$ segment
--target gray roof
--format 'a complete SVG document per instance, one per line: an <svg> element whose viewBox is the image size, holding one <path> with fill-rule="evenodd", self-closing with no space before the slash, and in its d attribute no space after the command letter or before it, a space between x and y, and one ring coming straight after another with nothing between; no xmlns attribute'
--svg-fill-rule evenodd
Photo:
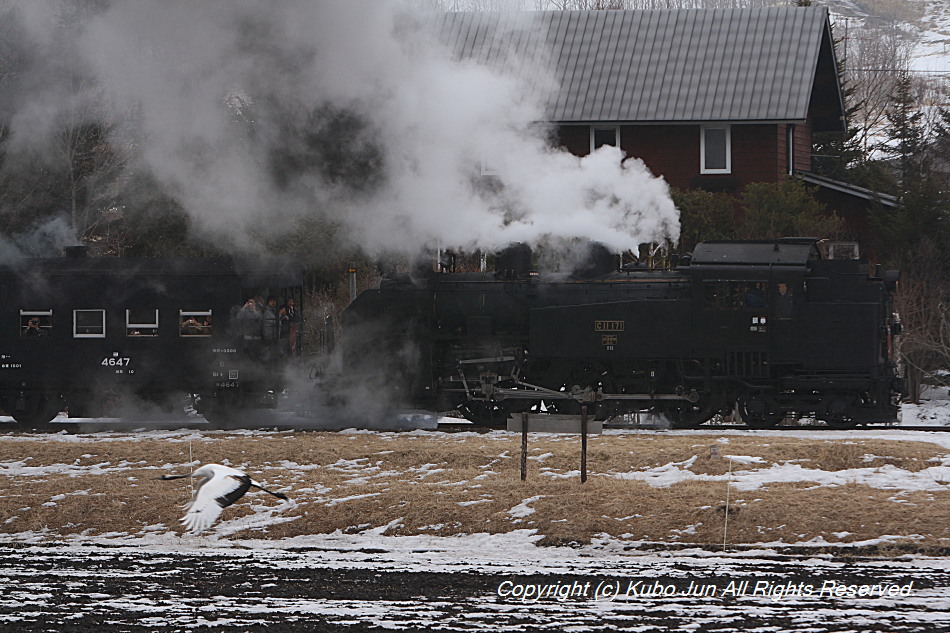
<svg viewBox="0 0 950 633"><path fill-rule="evenodd" d="M824 188L833 190L870 201L875 201L886 207L896 207L899 199L895 196L879 192L841 181L817 175L810 172L800 171L796 171L795 176L807 183L816 185Z"/></svg>
<svg viewBox="0 0 950 633"><path fill-rule="evenodd" d="M805 266L809 260L822 258L816 244L817 240L812 238L784 238L777 240L711 241L702 242L697 245L692 255L691 266L714 265L735 265L739 266L762 265L780 265Z"/></svg>
<svg viewBox="0 0 950 633"><path fill-rule="evenodd" d="M547 119L560 122L620 121L639 122L759 121L764 122L805 121L819 69L825 68L824 91L833 128L844 112L836 74L827 10L822 7L784 7L778 8L654 10L560 11L509 13L446 13L437 21L438 36L460 59L470 59L537 78L538 65L551 70L560 88L547 92ZM831 57L819 65L820 57Z"/></svg>

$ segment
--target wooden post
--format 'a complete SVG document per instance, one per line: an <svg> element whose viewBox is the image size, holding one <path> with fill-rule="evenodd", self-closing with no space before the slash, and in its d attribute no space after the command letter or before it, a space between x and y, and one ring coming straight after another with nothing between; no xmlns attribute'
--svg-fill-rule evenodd
<svg viewBox="0 0 950 633"><path fill-rule="evenodd" d="M581 482L585 483L587 479L587 442L588 420L588 407L583 405L581 415Z"/></svg>
<svg viewBox="0 0 950 633"><path fill-rule="evenodd" d="M521 456L520 464L521 468L521 480L526 481L527 459L528 435L528 419L529 415L528 412L522 412L522 433Z"/></svg>

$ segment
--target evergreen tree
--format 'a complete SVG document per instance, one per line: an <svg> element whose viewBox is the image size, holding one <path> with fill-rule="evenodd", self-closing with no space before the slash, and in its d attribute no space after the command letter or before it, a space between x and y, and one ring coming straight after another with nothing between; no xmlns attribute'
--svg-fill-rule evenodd
<svg viewBox="0 0 950 633"><path fill-rule="evenodd" d="M872 212L872 223L876 234L878 251L890 261L898 263L906 259L926 241L931 241L943 253L950 244L950 233L946 227L947 205L946 197L947 178L937 167L938 152L950 136L946 117L942 124L931 130L922 111L912 78L906 72L898 81L893 103L887 114L888 125L886 139L879 147L880 153L886 157L889 169L881 174L891 183L882 183L898 196L898 205L892 209L879 205ZM950 261L944 255L941 262L932 262L945 268Z"/></svg>
<svg viewBox="0 0 950 633"><path fill-rule="evenodd" d="M672 187L671 195L676 206L680 211L681 226L679 248L680 252L691 252L698 243L705 240L728 239L733 237L736 218L735 198L725 193L714 193L699 189L683 190Z"/></svg>
<svg viewBox="0 0 950 633"><path fill-rule="evenodd" d="M747 186L741 197L742 212L735 226L735 237L746 239L773 239L783 237L801 237L840 238L844 230L844 222L836 215L828 212L824 205L817 201L802 181L792 178L787 178L778 183L754 183Z"/></svg>

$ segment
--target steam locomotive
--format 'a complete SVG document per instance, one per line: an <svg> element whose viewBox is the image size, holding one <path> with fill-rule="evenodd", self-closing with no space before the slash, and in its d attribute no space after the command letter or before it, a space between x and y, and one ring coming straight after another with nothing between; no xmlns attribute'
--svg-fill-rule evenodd
<svg viewBox="0 0 950 633"><path fill-rule="evenodd" d="M378 289L362 293L343 313L343 365L346 374L361 377L407 407L439 411L457 410L476 424L500 427L513 412L576 414L585 406L599 420L645 411L663 415L676 427L693 427L734 410L750 428L769 428L788 417L813 417L837 428L895 420L901 383L891 358L893 338L901 329L892 312L891 298L899 273L869 266L866 261L823 259L816 240L795 238L770 241L722 241L699 243L692 256L665 270L628 265L618 270L611 254L595 246L585 263L569 273L535 273L529 248L515 245L497 256L494 273L434 273L394 276L384 279Z"/></svg>
<svg viewBox="0 0 950 633"><path fill-rule="evenodd" d="M130 409L152 404L168 411L189 397L198 411L211 420L226 422L248 408L273 406L283 386L284 367L301 347L296 323L271 319L263 304L243 309L249 298L263 302L270 296L282 305L290 299L302 306L302 270L286 262L242 262L231 259L144 259L88 257L84 247L72 247L64 257L7 260L0 268L0 408L24 427L40 428L65 409L71 417L122 415Z"/></svg>

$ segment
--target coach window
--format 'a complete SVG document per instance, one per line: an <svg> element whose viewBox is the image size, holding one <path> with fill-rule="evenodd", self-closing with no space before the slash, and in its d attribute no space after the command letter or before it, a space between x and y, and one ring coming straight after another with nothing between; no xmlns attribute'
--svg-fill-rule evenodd
<svg viewBox="0 0 950 633"><path fill-rule="evenodd" d="M134 337L158 337L158 327L159 313L158 309L126 309L126 330L127 336Z"/></svg>
<svg viewBox="0 0 950 633"><path fill-rule="evenodd" d="M50 335L52 328L52 310L20 310L19 327L20 325L20 336L29 337L44 337Z"/></svg>
<svg viewBox="0 0 950 633"><path fill-rule="evenodd" d="M212 335L212 310L204 311L180 311L180 316L179 320L180 328L180 336L185 337L207 337Z"/></svg>
<svg viewBox="0 0 950 633"><path fill-rule="evenodd" d="M73 326L73 334L74 338L105 338L105 309L93 309L91 310L74 310Z"/></svg>

